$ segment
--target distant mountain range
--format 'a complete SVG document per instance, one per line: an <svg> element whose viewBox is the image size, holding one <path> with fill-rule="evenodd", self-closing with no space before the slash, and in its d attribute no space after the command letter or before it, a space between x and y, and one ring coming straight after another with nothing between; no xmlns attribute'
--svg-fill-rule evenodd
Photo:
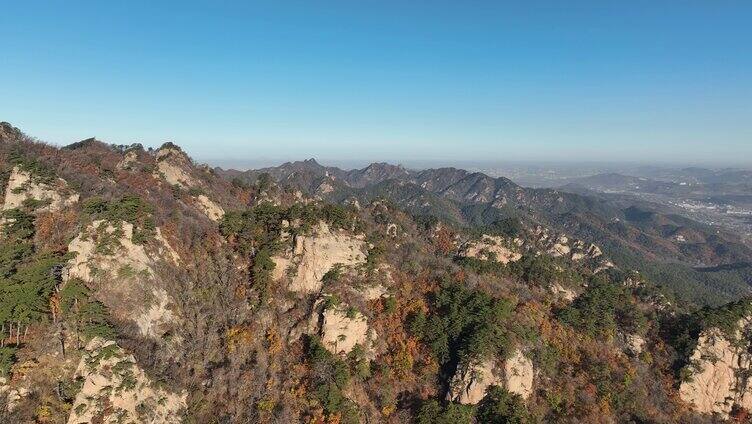
<svg viewBox="0 0 752 424"><path fill-rule="evenodd" d="M288 162L279 166L247 171L215 169L217 173L228 179L245 184L255 184L261 179L270 179L278 184L327 201L343 202L356 200L363 204L381 197L417 216L435 216L457 225L487 225L502 218L515 217L530 223L538 223L602 245L619 266L638 269L691 298L701 297L721 301L749 293L752 273L749 267L717 268L752 262L752 250L736 235L675 214L658 204L609 198L587 193L571 193L573 186L566 189L535 189L521 187L509 179L455 168L440 168L415 171L386 163L374 163L362 169L347 170L321 165L312 158L304 161ZM624 187L644 186L648 191L675 190L685 186L673 183L615 174L604 174L580 180L581 186ZM716 173L689 169L682 172L711 180ZM746 173L736 173L738 180L744 180Z"/></svg>

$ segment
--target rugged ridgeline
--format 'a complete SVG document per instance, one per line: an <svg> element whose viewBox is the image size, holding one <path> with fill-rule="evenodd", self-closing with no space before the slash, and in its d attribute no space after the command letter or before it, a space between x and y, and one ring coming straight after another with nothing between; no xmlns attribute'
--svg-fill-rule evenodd
<svg viewBox="0 0 752 424"><path fill-rule="evenodd" d="M292 187L309 196L333 202L355 199L363 204L380 198L387 199L411 214L422 216L437 216L460 225L487 225L504 218L515 217L531 225L539 224L601 246L617 265L637 270L669 287L686 299L701 304L718 304L750 294L752 251L738 236L699 223L664 210L660 205L643 202L637 203L603 197L582 195L551 189L532 189L520 187L506 178L493 178L481 173L449 168L410 171L398 166L376 163L365 168L347 171L318 164L314 159L286 164L277 167L243 172L217 169L218 173L239 184L274 181L284 187Z"/></svg>
<svg viewBox="0 0 752 424"><path fill-rule="evenodd" d="M528 216L494 219L490 225L457 225L467 215L456 199L426 191L436 182L426 176L414 184L401 179L418 177L405 169L378 164L353 174L328 168L320 182L296 172L233 182L196 163L172 143L158 149L108 145L92 138L60 149L34 141L6 123L0 126L0 199L0 422L103 423L244 422L391 423L608 422L704 423L745 419L751 406L748 393L750 304L747 300L717 308L687 309L646 277L614 262L603 245ZM372 187L395 187L401 184L450 208L438 218L416 218L391 202L376 198ZM484 201L506 186L508 203L529 199L530 193L504 180L495 182ZM334 193L348 187L340 202L309 190ZM351 195L353 187L374 193L372 198ZM464 171L446 169L447 178L462 178ZM288 168L318 166L308 162L283 165ZM290 186L275 181L298 178L300 183Z"/></svg>

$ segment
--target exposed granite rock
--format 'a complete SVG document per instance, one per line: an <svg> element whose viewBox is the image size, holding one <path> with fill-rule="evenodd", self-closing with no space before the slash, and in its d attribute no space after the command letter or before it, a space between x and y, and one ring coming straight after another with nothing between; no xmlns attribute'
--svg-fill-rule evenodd
<svg viewBox="0 0 752 424"><path fill-rule="evenodd" d="M484 234L479 241L469 242L464 245L460 252L460 256L480 259L483 260L494 260L500 263L505 264L519 260L523 256L519 253L515 252L506 246L504 239L498 236L492 236Z"/></svg>
<svg viewBox="0 0 752 424"><path fill-rule="evenodd" d="M646 341L642 336L635 334L620 334L620 338L623 345L626 353L632 356L637 356L641 354L644 348Z"/></svg>
<svg viewBox="0 0 752 424"><path fill-rule="evenodd" d="M459 366L450 383L450 388L446 396L447 400L458 402L464 404L476 404L482 400L486 393L487 388L492 385L503 386L504 382L503 377L503 372L497 365L495 360L492 358Z"/></svg>
<svg viewBox="0 0 752 424"><path fill-rule="evenodd" d="M514 351L510 357L504 362L504 387L510 392L518 394L525 400L532 394L533 390L534 370L532 361L522 353L520 349Z"/></svg>
<svg viewBox="0 0 752 424"><path fill-rule="evenodd" d="M11 141L20 139L23 137L23 133L16 127L7 122L0 122L0 141Z"/></svg>
<svg viewBox="0 0 752 424"><path fill-rule="evenodd" d="M207 196L203 194L199 194L196 198L199 206L208 217L214 221L218 221L224 216L224 212L223 208L211 200Z"/></svg>
<svg viewBox="0 0 752 424"><path fill-rule="evenodd" d="M102 219L94 222L69 244L68 250L77 254L69 261L64 280L78 278L94 286L102 294L107 294L101 298L110 300L107 304L113 314L120 318L135 321L142 335L158 338L162 333L159 328L168 324L174 319L168 307L170 301L167 293L155 286L146 283L154 277L154 266L160 258L171 259L177 264L180 258L157 230L153 250L147 251L145 245L133 243L133 225L125 221L115 225ZM138 298L151 298L151 302L145 304ZM105 280L108 284L99 284ZM154 253L159 257L153 258Z"/></svg>
<svg viewBox="0 0 752 424"><path fill-rule="evenodd" d="M573 301L577 297L577 293L573 290L563 287L560 283L555 283L550 286L551 292L556 296L568 302Z"/></svg>
<svg viewBox="0 0 752 424"><path fill-rule="evenodd" d="M322 320L320 334L322 343L326 349L335 354L348 354L357 344L367 349L369 346L369 328L366 317L359 312L351 310L349 312L346 306L330 307L324 310Z"/></svg>
<svg viewBox="0 0 752 424"><path fill-rule="evenodd" d="M356 237L341 231L330 230L327 224L321 222L310 235L299 235L295 237L294 246L292 250L272 258L275 263L273 277L276 281L288 274L292 274L290 283L288 287L289 291L310 293L320 290L322 286L321 278L337 264L344 266L352 266L364 263L366 258L364 253L365 245L362 236Z"/></svg>
<svg viewBox="0 0 752 424"><path fill-rule="evenodd" d="M107 423L133 422L138 423L181 423L182 412L186 406L186 393L176 394L160 387L152 381L136 363L134 357L125 353L114 341L106 341L98 337L90 341L76 371L75 377L83 381L82 388L76 397L68 419L68 424L79 424L96 422Z"/></svg>
<svg viewBox="0 0 752 424"><path fill-rule="evenodd" d="M11 172L5 192L5 196L3 206L3 210L11 209L21 207L28 200L35 200L43 203L37 210L44 211L58 211L77 202L80 199L78 193L71 193L66 182L59 178L50 183L40 181L28 172L17 166Z"/></svg>
<svg viewBox="0 0 752 424"><path fill-rule="evenodd" d="M690 359L689 369L691 373L689 381L682 382L679 390L681 399L693 405L699 412L711 414L715 413L727 418L735 404L752 411L752 388L749 383L747 377L752 369L752 359L750 337L752 319L744 318L738 322L735 334L729 335L716 328L711 328L702 332L698 339L697 346Z"/></svg>
<svg viewBox="0 0 752 424"><path fill-rule="evenodd" d="M117 169L123 170L127 170L132 168L138 161L138 154L132 150L125 153L124 158L116 165Z"/></svg>
<svg viewBox="0 0 752 424"><path fill-rule="evenodd" d="M190 160L183 152L176 148L170 147L163 147L158 150L156 154L157 164L156 177L161 177L169 184L186 189L199 188L203 185L186 171L190 164ZM204 194L198 194L195 199L199 208L212 220L217 221L225 214L223 208Z"/></svg>
<svg viewBox="0 0 752 424"><path fill-rule="evenodd" d="M460 365L452 379L446 398L463 404L476 404L482 400L486 393L487 388L493 385L500 386L513 393L519 394L523 399L527 399L533 392L534 368L531 360L525 356L521 350L517 349L510 356L501 367L494 358L489 358L479 361L474 361L468 364Z"/></svg>
<svg viewBox="0 0 752 424"><path fill-rule="evenodd" d="M28 388L22 387L12 387L4 377L0 377L0 397L3 397L6 403L5 405L8 411L12 411L17 408L18 404L24 397L28 396L29 392Z"/></svg>

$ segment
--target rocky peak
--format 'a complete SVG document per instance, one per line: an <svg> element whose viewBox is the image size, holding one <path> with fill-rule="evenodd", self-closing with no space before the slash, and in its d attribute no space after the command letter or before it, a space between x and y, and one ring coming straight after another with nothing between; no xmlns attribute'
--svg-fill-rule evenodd
<svg viewBox="0 0 752 424"><path fill-rule="evenodd" d="M88 138L65 146L64 149L69 150L74 150L89 147L95 145L103 145L103 143L94 137Z"/></svg>
<svg viewBox="0 0 752 424"><path fill-rule="evenodd" d="M188 156L180 147L175 144L171 142L166 142L156 150L156 158L158 161L169 160L178 163L183 164L187 164L191 162L190 158Z"/></svg>
<svg viewBox="0 0 752 424"><path fill-rule="evenodd" d="M16 127L7 122L0 122L0 141L9 141L16 140L20 139L24 134Z"/></svg>
<svg viewBox="0 0 752 424"><path fill-rule="evenodd" d="M394 165L383 162L373 163L362 169L350 171L348 178L350 184L354 187L364 187L370 184L378 183L390 179L400 179L408 177L411 174L400 165Z"/></svg>

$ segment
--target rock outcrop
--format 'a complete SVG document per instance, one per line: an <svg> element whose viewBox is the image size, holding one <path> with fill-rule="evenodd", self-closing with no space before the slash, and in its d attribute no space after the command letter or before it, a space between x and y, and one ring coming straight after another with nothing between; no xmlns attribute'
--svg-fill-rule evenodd
<svg viewBox="0 0 752 424"><path fill-rule="evenodd" d="M7 122L0 122L0 141L9 141L21 139L23 135L21 131L16 127Z"/></svg>
<svg viewBox="0 0 752 424"><path fill-rule="evenodd" d="M632 356L638 356L643 352L646 342L645 338L637 334L632 334L624 333L619 335L620 340L623 346L626 353Z"/></svg>
<svg viewBox="0 0 752 424"><path fill-rule="evenodd" d="M690 373L689 379L681 384L679 393L682 400L694 406L699 412L727 417L735 405L739 406L747 410L752 410L752 389L747 378L752 368L752 358L750 336L752 329L752 320L745 318L738 322L735 334L724 334L719 328L711 328L701 332L688 366Z"/></svg>
<svg viewBox="0 0 752 424"><path fill-rule="evenodd" d="M190 160L185 153L174 147L162 147L156 152L157 166L154 176L161 177L171 185L190 190L193 189L201 189L202 185L200 181L193 177L186 169L190 169ZM218 221L225 213L223 208L204 194L201 193L194 196L197 205L211 220Z"/></svg>
<svg viewBox="0 0 752 424"><path fill-rule="evenodd" d="M150 379L136 363L134 357L126 353L113 341L106 341L97 337L88 344L74 376L83 382L81 390L76 396L68 420L68 424L133 422L138 423L181 423L181 415L186 405L186 394L176 394L160 387Z"/></svg>
<svg viewBox="0 0 752 424"><path fill-rule="evenodd" d="M577 293L573 290L566 288L558 283L553 283L549 288L552 293L557 297L567 302L571 302L577 297Z"/></svg>
<svg viewBox="0 0 752 424"><path fill-rule="evenodd" d="M126 152L123 159L116 165L117 169L122 170L128 170L135 166L138 162L138 155L136 151L131 150Z"/></svg>
<svg viewBox="0 0 752 424"><path fill-rule="evenodd" d="M173 162L170 158L174 157L169 149L167 154L159 154L165 151L163 148L157 156L157 172L171 185L175 185L184 188L196 187L199 183L183 169L183 167Z"/></svg>
<svg viewBox="0 0 752 424"><path fill-rule="evenodd" d="M291 275L290 283L288 287L289 291L308 293L320 291L322 284L321 278L336 265L345 266L352 266L364 263L366 258L364 253L365 245L362 236L352 236L343 231L331 230L328 225L322 222L314 229L310 235L299 235L295 237L293 249L272 258L275 263L273 278L277 280L282 278L286 275Z"/></svg>
<svg viewBox="0 0 752 424"><path fill-rule="evenodd" d="M71 193L66 182L62 179L58 178L51 181L42 181L30 173L17 166L12 169L5 192L5 196L2 210L6 210L20 207L30 200L39 202L39 206L34 209L41 211L58 211L78 201L80 196L76 193Z"/></svg>
<svg viewBox="0 0 752 424"><path fill-rule="evenodd" d="M69 244L68 250L77 254L69 262L64 279L78 278L92 285L100 293L102 298L111 300L107 305L113 314L122 319L132 320L137 324L142 335L156 337L162 334L158 329L172 321L172 315L168 307L170 302L167 293L155 286L143 283L154 278L154 267L159 258L170 259L177 263L179 258L177 254L162 236L160 232L156 231L154 243L156 258L142 245L133 242L133 225L127 222L121 222L117 224L102 220L97 220L90 225ZM148 304L137 299L152 298ZM99 283L107 280L107 284Z"/></svg>
<svg viewBox="0 0 752 424"><path fill-rule="evenodd" d="M335 354L347 354L358 344L366 350L370 345L369 328L366 317L357 311L351 310L342 306L328 308L323 311L323 315L320 333L322 343L326 349Z"/></svg>
<svg viewBox="0 0 752 424"><path fill-rule="evenodd" d="M493 385L503 386L503 371L497 365L495 359L488 359L458 367L458 368L450 384L450 388L446 399L464 404L476 404L482 400L486 393L487 388Z"/></svg>
<svg viewBox="0 0 752 424"><path fill-rule="evenodd" d="M493 357L459 366L457 371L452 379L446 398L463 404L476 404L482 400L486 393L487 388L493 385L500 386L513 393L519 394L523 399L527 399L533 392L534 368L531 360L525 356L521 350L517 349L504 362L501 367Z"/></svg>
<svg viewBox="0 0 752 424"><path fill-rule="evenodd" d="M224 212L223 208L214 202L207 196L203 194L199 194L196 198L199 206L202 210L208 217L214 221L218 221L224 216Z"/></svg>
<svg viewBox="0 0 752 424"><path fill-rule="evenodd" d="M122 270L131 272L152 274L151 266L152 260L147 254L143 245L133 243L133 225L127 222L121 222L117 224L102 220L97 220L78 235L68 246L69 252L76 252L76 256L69 262L67 278L79 278L85 281L92 281L97 274L110 272L117 273Z"/></svg>
<svg viewBox="0 0 752 424"><path fill-rule="evenodd" d="M503 238L499 236L492 236L484 234L479 241L467 242L460 251L460 256L485 260L493 260L503 264L516 261L520 259L522 255L508 248Z"/></svg>
<svg viewBox="0 0 752 424"><path fill-rule="evenodd" d="M29 394L29 390L24 387L14 387L9 384L6 378L0 376L0 399L5 400L5 406L9 412L13 411L18 405L21 400ZM3 415L1 410L0 412L0 417Z"/></svg>
<svg viewBox="0 0 752 424"><path fill-rule="evenodd" d="M510 357L505 361L504 368L504 387L510 392L518 394L525 400L532 394L533 390L534 370L532 361L519 349L514 351Z"/></svg>
<svg viewBox="0 0 752 424"><path fill-rule="evenodd" d="M601 250L597 245L580 240L571 238L564 234L558 234L552 232L546 228L539 226L533 229L531 236L531 241L524 246L531 250L543 252L554 257L566 258L574 262L578 262L586 264L595 273L614 267L614 264L605 258Z"/></svg>

